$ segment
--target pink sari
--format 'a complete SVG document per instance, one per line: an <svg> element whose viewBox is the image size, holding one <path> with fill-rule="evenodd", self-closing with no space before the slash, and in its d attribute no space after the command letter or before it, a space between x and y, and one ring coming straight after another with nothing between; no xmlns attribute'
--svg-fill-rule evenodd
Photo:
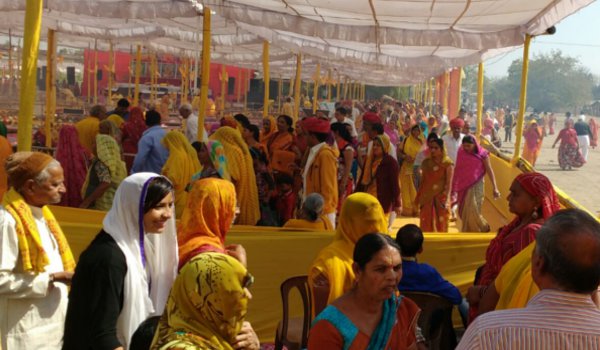
<svg viewBox="0 0 600 350"><path fill-rule="evenodd" d="M595 120L594 118L590 118L589 122L589 126L591 131L590 140L590 145L593 149L594 148L598 146L598 125Z"/></svg>
<svg viewBox="0 0 600 350"><path fill-rule="evenodd" d="M485 176L486 170L484 162L490 154L484 149L478 145L474 138L475 144L475 149L473 154L464 150L462 146L459 148L453 179L452 188L452 192L457 193L456 203L459 205L459 214L462 215L462 209L464 205L464 200L467 193L470 188L481 180Z"/></svg>
<svg viewBox="0 0 600 350"><path fill-rule="evenodd" d="M66 189L66 193L59 204L63 206L79 207L82 202L81 192L87 173L87 162L91 157L88 151L80 144L77 130L74 125L64 124L60 130L57 148L56 150L55 159L59 161L64 171L64 181Z"/></svg>

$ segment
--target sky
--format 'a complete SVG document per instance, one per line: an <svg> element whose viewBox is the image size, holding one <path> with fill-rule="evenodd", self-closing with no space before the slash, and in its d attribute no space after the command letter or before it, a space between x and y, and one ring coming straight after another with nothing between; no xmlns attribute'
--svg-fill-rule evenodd
<svg viewBox="0 0 600 350"><path fill-rule="evenodd" d="M543 53L548 53L554 50L561 50L564 55L576 58L596 76L600 76L600 38L600 1L596 1L586 7L566 18L555 26L557 30L554 35L544 35L533 39L530 48L530 58ZM503 54L485 61L485 72L487 76L494 77L499 77L507 75L508 68L514 60L522 58L522 47L507 54Z"/></svg>

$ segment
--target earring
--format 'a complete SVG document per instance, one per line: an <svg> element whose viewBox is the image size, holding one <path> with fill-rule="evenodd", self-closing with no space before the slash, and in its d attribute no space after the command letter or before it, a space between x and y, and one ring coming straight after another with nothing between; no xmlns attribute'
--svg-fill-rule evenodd
<svg viewBox="0 0 600 350"><path fill-rule="evenodd" d="M538 213L538 208L536 207L535 206L532 214L531 217L533 220L537 220L539 216Z"/></svg>

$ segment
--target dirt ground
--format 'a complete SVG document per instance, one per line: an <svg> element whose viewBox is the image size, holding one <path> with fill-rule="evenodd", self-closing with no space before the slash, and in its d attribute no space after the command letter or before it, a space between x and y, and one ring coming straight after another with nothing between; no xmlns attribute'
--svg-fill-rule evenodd
<svg viewBox="0 0 600 350"><path fill-rule="evenodd" d="M552 182L556 186L593 213L600 214L600 201L598 197L600 194L600 147L594 149L590 149L589 154L588 161L582 168L562 171L559 166L557 157L559 142L554 150L551 147L564 122L564 117L559 116L557 124L555 127L555 135L547 135L544 139L542 146L542 150L535 166L536 170L546 175ZM512 154L514 144L510 142L503 142L502 149ZM502 128L499 133L503 141L505 136L505 132ZM514 129L513 131L513 143L515 140ZM600 121L600 118L595 117L596 121Z"/></svg>

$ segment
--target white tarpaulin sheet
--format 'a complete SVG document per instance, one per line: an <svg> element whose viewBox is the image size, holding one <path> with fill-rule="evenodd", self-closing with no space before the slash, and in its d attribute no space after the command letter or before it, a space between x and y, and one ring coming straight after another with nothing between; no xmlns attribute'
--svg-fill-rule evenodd
<svg viewBox="0 0 600 350"><path fill-rule="evenodd" d="M106 49L111 41L116 49L128 51L137 44L143 44L147 50L195 58L201 46L202 10L207 5L214 13L212 23L212 61L261 70L263 39L270 42L271 76L289 78L295 74L295 53L303 53L304 78L314 78L317 61L321 64L323 77L330 68L339 76L377 85L411 84L436 76L452 68L476 63L521 45L526 34L538 35L567 16L587 5L594 0L385 0L127 0L45 0L43 32L50 28L58 31L59 44L76 47L93 47L96 38L100 49ZM6 31L10 28L16 36L22 32L25 6L24 0L0 0L0 30Z"/></svg>

